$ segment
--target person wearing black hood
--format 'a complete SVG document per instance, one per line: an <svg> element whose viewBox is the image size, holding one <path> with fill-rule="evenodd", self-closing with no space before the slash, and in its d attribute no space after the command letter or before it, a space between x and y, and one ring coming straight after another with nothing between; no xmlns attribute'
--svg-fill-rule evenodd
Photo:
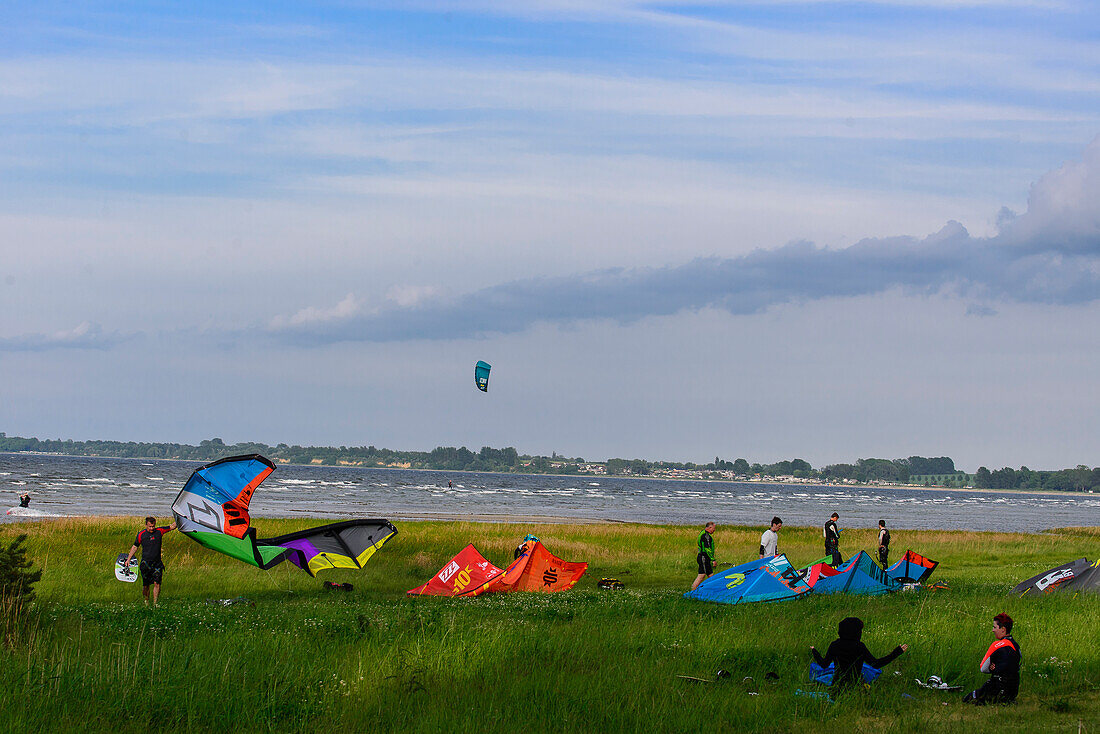
<svg viewBox="0 0 1100 734"><path fill-rule="evenodd" d="M864 663L880 669L891 662L908 649L908 644L901 644L883 658L873 656L861 639L864 624L861 619L854 617L842 619L838 626L839 638L831 643L824 658L819 654L815 647L811 646L810 651L816 663L825 669L831 663L835 663L834 684L842 687L857 683L861 680L862 668Z"/></svg>

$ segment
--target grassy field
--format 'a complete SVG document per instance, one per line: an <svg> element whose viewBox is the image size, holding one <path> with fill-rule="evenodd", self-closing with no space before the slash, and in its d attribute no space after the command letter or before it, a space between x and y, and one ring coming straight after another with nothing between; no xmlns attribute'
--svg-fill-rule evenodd
<svg viewBox="0 0 1100 734"><path fill-rule="evenodd" d="M817 597L769 605L716 605L681 598L693 578L696 529L625 524L532 526L449 522L398 523L400 533L360 572L331 572L314 580L288 563L264 573L202 548L177 533L165 537L166 580L160 608L147 608L140 602L140 585L115 582L110 566L140 528L140 519L73 519L0 527L0 543L28 532L30 556L44 572L36 604L15 621L4 617L0 655L0 731L142 731L149 728L206 731L764 731L1100 731L1100 595L1017 598L1007 593L1015 582L1074 557L1100 555L1100 529L1070 529L1037 535L894 531L894 557L910 547L942 562L932 579L947 582L949 590L898 593L887 597ZM559 594L490 595L473 599L405 598L404 591L425 581L468 542L500 566L511 560L513 546L529 531L539 535L550 550L567 560L589 561L589 573L574 590ZM912 647L867 691L857 691L830 703L795 692L824 690L806 681L809 645L826 648L841 617L862 616L867 644L878 655L905 641ZM976 666L991 640L991 617L1002 610L1013 616L1024 657L1020 700L1015 705L974 708L959 704L960 695L925 691L912 683L933 673L972 689L984 681ZM718 561L740 562L754 557L761 528L719 528L716 536ZM780 547L797 566L820 557L819 529L783 528ZM844 554L873 547L873 531L848 530L843 535ZM300 529L316 522L259 520L265 536ZM711 684L687 684L677 674L712 677L719 667L733 672L733 679ZM608 592L594 588L600 576L620 577L627 590ZM353 593L322 591L321 579L354 583ZM227 606L207 602L241 596L252 603Z"/></svg>

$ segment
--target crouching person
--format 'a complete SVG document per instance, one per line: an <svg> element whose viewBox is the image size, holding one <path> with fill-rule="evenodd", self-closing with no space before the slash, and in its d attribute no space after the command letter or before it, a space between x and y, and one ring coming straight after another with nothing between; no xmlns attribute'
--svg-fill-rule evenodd
<svg viewBox="0 0 1100 734"><path fill-rule="evenodd" d="M862 671L864 662L875 669L881 669L901 655L909 648L908 644L902 644L896 647L892 651L882 658L875 657L861 640L864 625L861 619L854 617L847 617L838 624L838 638L829 645L826 655L822 657L814 647L809 648L815 662L823 669L835 663L833 685L840 687L852 686L862 680Z"/></svg>
<svg viewBox="0 0 1100 734"><path fill-rule="evenodd" d="M979 705L987 703L1006 703L1014 701L1018 695L1020 662L1022 658L1019 645L1011 636L1013 621L1006 613L1000 613L993 618L993 635L995 639L987 651L980 665L981 672L989 674L990 678L982 687L967 694L962 701Z"/></svg>

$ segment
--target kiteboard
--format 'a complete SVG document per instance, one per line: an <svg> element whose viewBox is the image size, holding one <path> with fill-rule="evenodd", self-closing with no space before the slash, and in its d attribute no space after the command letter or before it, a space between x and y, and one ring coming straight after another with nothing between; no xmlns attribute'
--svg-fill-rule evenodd
<svg viewBox="0 0 1100 734"><path fill-rule="evenodd" d="M115 564L115 576L117 580L131 583L137 581L138 575L132 563L128 568L125 564L129 554L125 552L118 554Z"/></svg>
<svg viewBox="0 0 1100 734"><path fill-rule="evenodd" d="M6 512L7 515L15 517L27 517L40 518L61 517L61 515L47 512L34 508L18 506L9 508Z"/></svg>

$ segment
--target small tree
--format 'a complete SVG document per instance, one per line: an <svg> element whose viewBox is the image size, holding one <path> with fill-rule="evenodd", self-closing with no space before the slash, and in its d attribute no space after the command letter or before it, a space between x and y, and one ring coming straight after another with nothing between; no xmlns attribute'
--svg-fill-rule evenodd
<svg viewBox="0 0 1100 734"><path fill-rule="evenodd" d="M34 599L33 585L41 579L42 571L30 571L32 563L26 559L26 550L24 544L28 536L22 533L6 546L0 544L0 599L14 606L24 606Z"/></svg>

